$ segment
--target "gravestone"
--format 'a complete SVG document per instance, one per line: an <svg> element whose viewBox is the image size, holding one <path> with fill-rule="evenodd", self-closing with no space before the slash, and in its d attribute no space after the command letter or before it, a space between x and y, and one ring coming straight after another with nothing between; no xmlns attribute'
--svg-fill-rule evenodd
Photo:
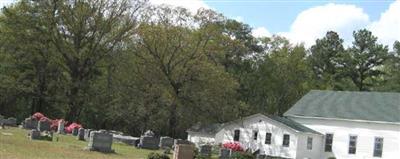
<svg viewBox="0 0 400 159"><path fill-rule="evenodd" d="M170 137L165 136L167 137L162 137L160 138L160 142L159 147L164 149L165 148L172 148L172 147L174 144L174 139Z"/></svg>
<svg viewBox="0 0 400 159"><path fill-rule="evenodd" d="M158 147L159 145L159 139L155 137L151 136L142 136L140 139L139 147L142 148L146 149L150 149L154 150L160 148Z"/></svg>
<svg viewBox="0 0 400 159"><path fill-rule="evenodd" d="M202 145L201 147L200 145L200 150L199 152L200 156L207 158L210 158L211 156L212 150L212 146L210 145Z"/></svg>
<svg viewBox="0 0 400 159"><path fill-rule="evenodd" d="M72 134L73 136L77 136L78 135L78 131L79 129L80 128L76 127L74 129L73 127Z"/></svg>
<svg viewBox="0 0 400 159"><path fill-rule="evenodd" d="M92 131L90 134L88 149L92 151L98 151L107 153L112 152L114 152L115 151L111 149L112 145L113 139L112 135L103 130L99 130L101 131Z"/></svg>
<svg viewBox="0 0 400 159"><path fill-rule="evenodd" d="M10 126L14 126L12 127L17 126L17 122L16 118L11 117L7 119L3 119L4 126L5 125Z"/></svg>
<svg viewBox="0 0 400 159"><path fill-rule="evenodd" d="M60 120L58 124L57 131L58 134L65 134L65 122L62 120Z"/></svg>
<svg viewBox="0 0 400 159"><path fill-rule="evenodd" d="M140 138L129 136L120 135L116 134L113 134L113 141L120 142L124 143L129 145L136 146L138 140L140 140Z"/></svg>
<svg viewBox="0 0 400 159"><path fill-rule="evenodd" d="M3 123L4 117L5 116L0 115L0 124Z"/></svg>
<svg viewBox="0 0 400 159"><path fill-rule="evenodd" d="M84 138L86 141L89 141L90 136L90 132L94 130L89 129L85 129L85 133Z"/></svg>
<svg viewBox="0 0 400 159"><path fill-rule="evenodd" d="M37 140L41 139L41 135L40 131L36 129L32 129L29 134L30 139L33 140Z"/></svg>
<svg viewBox="0 0 400 159"><path fill-rule="evenodd" d="M193 159L194 157L194 145L185 144L181 144L179 145L175 145L174 153L173 155L173 159Z"/></svg>
<svg viewBox="0 0 400 159"><path fill-rule="evenodd" d="M219 159L229 159L231 155L231 150L230 149L226 149L222 148L223 149L220 149Z"/></svg>
<svg viewBox="0 0 400 159"><path fill-rule="evenodd" d="M37 129L38 123L39 122L35 119L30 117L28 118L26 118L23 123L23 128L28 129Z"/></svg>
<svg viewBox="0 0 400 159"><path fill-rule="evenodd" d="M84 141L85 131L85 129L81 128L79 128L77 138L79 140Z"/></svg>
<svg viewBox="0 0 400 159"><path fill-rule="evenodd" d="M50 131L51 122L46 120L43 120L38 122L38 127L36 128L40 131Z"/></svg>

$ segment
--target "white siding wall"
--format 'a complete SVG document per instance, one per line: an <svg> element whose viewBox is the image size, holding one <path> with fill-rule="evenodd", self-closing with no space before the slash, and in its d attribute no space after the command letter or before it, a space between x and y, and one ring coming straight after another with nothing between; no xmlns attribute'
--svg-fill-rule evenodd
<svg viewBox="0 0 400 159"><path fill-rule="evenodd" d="M336 157L338 159L376 159L373 156L374 141L375 137L384 137L383 146L383 150L382 159L400 159L400 125L391 124L371 123L351 121L332 120L320 119L313 118L313 119L307 118L309 119L304 118L290 117L294 120L306 126L319 132L324 134L329 133L333 133L333 152L331 153L324 152L324 140L321 149L322 154L321 159L325 159L332 156ZM348 154L349 142L349 135L358 135L356 154L352 155Z"/></svg>
<svg viewBox="0 0 400 159"><path fill-rule="evenodd" d="M246 148L250 148L254 150L260 149L262 151L267 155L284 157L289 158L295 158L302 159L306 158L315 159L319 159L319 153L317 147L319 146L314 145L316 149L310 152L301 155L301 157L296 157L296 152L298 148L298 139L299 133L275 121L262 116L258 116L253 118L243 121L243 123L237 123L226 126L223 130L216 134L216 143L220 143L233 142L234 130L240 129L240 143ZM282 146L283 142L283 134L290 134L290 142L289 147ZM272 133L271 145L264 144L267 131L268 132ZM258 136L257 141L253 140L253 130L258 130ZM316 135L314 142L321 142L321 136Z"/></svg>
<svg viewBox="0 0 400 159"><path fill-rule="evenodd" d="M323 150L322 151L323 139L324 139L322 135L313 134L309 134L301 133L303 134L299 134L298 140L297 151L297 158L300 159L321 159L321 153ZM307 149L307 138L310 137L312 138L312 148L311 150Z"/></svg>
<svg viewBox="0 0 400 159"><path fill-rule="evenodd" d="M215 137L214 135L198 133L194 132L188 132L188 138L187 140L192 142L196 144L196 146L202 145L205 144L214 144L215 142Z"/></svg>

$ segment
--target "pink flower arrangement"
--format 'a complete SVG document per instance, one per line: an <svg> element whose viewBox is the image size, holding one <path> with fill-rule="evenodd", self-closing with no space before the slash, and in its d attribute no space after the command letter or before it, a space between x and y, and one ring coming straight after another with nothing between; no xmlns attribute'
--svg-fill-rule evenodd
<svg viewBox="0 0 400 159"><path fill-rule="evenodd" d="M222 145L224 148L231 149L233 151L237 151L241 152L244 151L244 150L240 143L238 142L227 142L229 143L225 143Z"/></svg>
<svg viewBox="0 0 400 159"><path fill-rule="evenodd" d="M42 113L38 112L36 112L36 113L32 115L32 119L33 118L39 121L41 118L45 117Z"/></svg>
<svg viewBox="0 0 400 159"><path fill-rule="evenodd" d="M72 132L74 128L83 128L82 125L75 123L70 124L69 126L65 127L65 132L68 133L72 133Z"/></svg>

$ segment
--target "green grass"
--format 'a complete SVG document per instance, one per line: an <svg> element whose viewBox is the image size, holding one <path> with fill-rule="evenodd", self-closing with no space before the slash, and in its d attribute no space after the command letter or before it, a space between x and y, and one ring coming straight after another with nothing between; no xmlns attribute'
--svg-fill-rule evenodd
<svg viewBox="0 0 400 159"><path fill-rule="evenodd" d="M90 159L145 159L149 153L154 152L162 153L161 150L156 151L137 149L134 147L123 144L117 143L113 143L112 147L115 151L115 153L107 154L91 151L83 150L89 143L84 141L79 141L74 137L70 135L62 135L54 134L53 142L49 141L30 140L27 136L28 131L23 129L17 128L8 128L6 129L0 129L0 159ZM58 141L55 139L58 138Z"/></svg>

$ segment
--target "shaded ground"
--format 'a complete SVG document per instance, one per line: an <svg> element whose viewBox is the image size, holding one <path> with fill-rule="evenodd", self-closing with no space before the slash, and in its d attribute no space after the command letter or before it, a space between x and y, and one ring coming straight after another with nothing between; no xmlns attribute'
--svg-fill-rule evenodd
<svg viewBox="0 0 400 159"><path fill-rule="evenodd" d="M90 159L145 159L150 152L157 152L162 153L161 149L160 151L155 151L139 149L123 144L113 143L112 147L116 153L112 154L107 154L96 152L87 151L82 149L87 146L88 142L75 140L77 138L69 135L61 135L55 134L53 142L45 141L40 141L36 140L32 141L28 139L27 135L28 131L23 129L15 128L8 128L6 129L0 129L0 159Z"/></svg>

